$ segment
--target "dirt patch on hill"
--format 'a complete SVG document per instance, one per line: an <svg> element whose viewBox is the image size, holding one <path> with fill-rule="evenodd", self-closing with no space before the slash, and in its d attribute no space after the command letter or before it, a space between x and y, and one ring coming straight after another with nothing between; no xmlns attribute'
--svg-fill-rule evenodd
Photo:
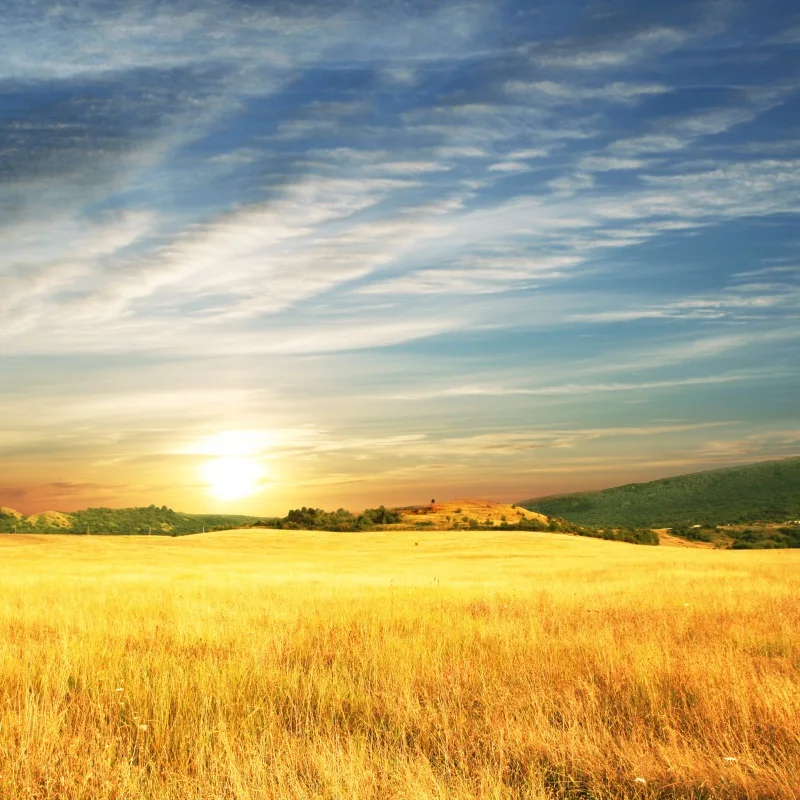
<svg viewBox="0 0 800 800"><path fill-rule="evenodd" d="M498 527L503 523L514 524L523 519L536 519L547 524L548 518L541 514L516 506L491 501L465 498L433 503L431 504L400 509L403 516L403 523L396 527L416 528L448 529L456 526L467 528L473 525Z"/></svg>
<svg viewBox="0 0 800 800"><path fill-rule="evenodd" d="M712 542L690 541L684 538L671 534L668 527L663 529L654 529L658 535L660 545L685 548L704 549L715 549L716 545Z"/></svg>

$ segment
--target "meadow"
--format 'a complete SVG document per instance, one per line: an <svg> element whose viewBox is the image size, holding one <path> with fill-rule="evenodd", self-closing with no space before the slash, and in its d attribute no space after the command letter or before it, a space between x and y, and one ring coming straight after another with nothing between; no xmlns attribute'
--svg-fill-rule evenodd
<svg viewBox="0 0 800 800"><path fill-rule="evenodd" d="M177 798L598 798L753 798L795 800L800 787L800 552L645 547L551 533L483 531L349 533L251 530L178 537L0 535L0 796L3 800Z"/></svg>

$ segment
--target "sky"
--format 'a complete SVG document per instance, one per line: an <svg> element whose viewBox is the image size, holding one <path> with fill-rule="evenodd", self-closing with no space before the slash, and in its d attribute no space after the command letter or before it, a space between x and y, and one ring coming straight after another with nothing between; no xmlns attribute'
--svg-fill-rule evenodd
<svg viewBox="0 0 800 800"><path fill-rule="evenodd" d="M0 503L23 511L162 504L184 511L280 514L300 505L353 509L461 497L508 501L800 454L800 10L794 3L729 1L359 2L4 0L0 44Z"/></svg>

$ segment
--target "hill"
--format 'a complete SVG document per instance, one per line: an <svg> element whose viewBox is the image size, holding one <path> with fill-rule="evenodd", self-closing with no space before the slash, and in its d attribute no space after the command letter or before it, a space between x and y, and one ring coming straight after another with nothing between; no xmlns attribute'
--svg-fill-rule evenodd
<svg viewBox="0 0 800 800"><path fill-rule="evenodd" d="M635 483L599 491L583 492L551 496L525 501L519 505L543 514L560 517L581 524L604 526L678 527L696 525L738 525L756 522L781 522L800 519L800 457L688 474L642 483Z"/></svg>
<svg viewBox="0 0 800 800"><path fill-rule="evenodd" d="M433 530L449 530L468 529L472 530L531 531L574 534L575 535L638 544L659 545L659 536L651 530L622 527L617 528L580 525L560 518L549 518L543 514L524 508L517 504L510 505L486 500L466 499L458 499L422 506L411 506L394 510L401 514L400 524L386 526L387 529L414 530L424 529Z"/></svg>
<svg viewBox="0 0 800 800"><path fill-rule="evenodd" d="M0 518L7 517L17 519L23 519L24 515L17 511L11 508L4 506L0 506Z"/></svg>
<svg viewBox="0 0 800 800"><path fill-rule="evenodd" d="M402 515L402 526L411 528L430 527L438 530L462 527L490 527L500 526L504 523L515 524L522 520L535 520L546 525L548 521L547 517L539 513L519 507L486 500L466 499L457 499L443 502L434 502L425 506L414 506L398 509Z"/></svg>
<svg viewBox="0 0 800 800"><path fill-rule="evenodd" d="M614 529L580 525L561 519L549 519L543 515L515 505L509 505L486 500L457 499L442 502L388 509L383 506L365 510L357 515L344 509L331 512L311 507L290 510L284 518L266 518L254 523L253 527L299 530L338 531L401 531L418 530L439 531L454 530L547 531L555 533L566 533L638 544L658 545L658 535L651 530L623 528Z"/></svg>
<svg viewBox="0 0 800 800"><path fill-rule="evenodd" d="M0 532L12 532L23 533L36 532L45 533L50 532L84 534L106 534L129 535L144 534L177 536L198 533L204 530L215 530L237 528L255 521L256 517L237 515L201 515L180 513L166 507L152 505L145 507L115 509L107 508L91 508L69 513L46 511L26 517L19 512L7 507L0 507Z"/></svg>

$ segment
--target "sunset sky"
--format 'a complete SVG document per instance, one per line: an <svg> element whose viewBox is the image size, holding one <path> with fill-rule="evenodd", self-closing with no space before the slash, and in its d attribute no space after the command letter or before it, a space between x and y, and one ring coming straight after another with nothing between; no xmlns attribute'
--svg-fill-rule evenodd
<svg viewBox="0 0 800 800"><path fill-rule="evenodd" d="M309 2L4 0L0 46L0 503L26 512L163 503L179 510L279 514L296 505L359 508L471 496L510 501L800 453L800 8L789 2L615 2Z"/></svg>

